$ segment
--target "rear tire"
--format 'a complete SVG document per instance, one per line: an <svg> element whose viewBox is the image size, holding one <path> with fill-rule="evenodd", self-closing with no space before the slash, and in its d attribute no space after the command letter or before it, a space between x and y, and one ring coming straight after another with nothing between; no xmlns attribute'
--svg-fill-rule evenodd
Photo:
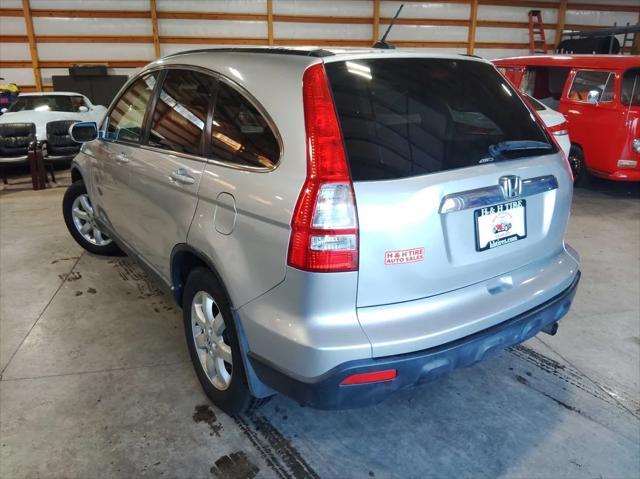
<svg viewBox="0 0 640 479"><path fill-rule="evenodd" d="M254 409L264 401L253 398L248 386L234 321L226 294L215 276L206 268L198 267L191 272L186 282L183 295L183 316L186 338L190 356L198 378L205 393L213 403L226 413L232 416Z"/></svg>
<svg viewBox="0 0 640 479"><path fill-rule="evenodd" d="M79 245L89 252L99 255L122 255L123 253L113 241L113 240L100 230L95 221L94 210L85 186L81 179L71 184L66 191L63 200L63 214L66 225L71 235Z"/></svg>
<svg viewBox="0 0 640 479"><path fill-rule="evenodd" d="M584 187L588 185L589 181L589 175L584 158L584 152L580 146L572 144L570 150L568 159L574 179L574 186L579 187Z"/></svg>

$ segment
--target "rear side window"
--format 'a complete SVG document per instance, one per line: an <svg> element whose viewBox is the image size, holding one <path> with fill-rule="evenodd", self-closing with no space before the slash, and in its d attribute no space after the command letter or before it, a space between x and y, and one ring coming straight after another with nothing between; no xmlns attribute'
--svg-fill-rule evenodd
<svg viewBox="0 0 640 479"><path fill-rule="evenodd" d="M476 165L492 160L488 149L502 142L531 140L544 143L545 151L531 150L514 152L511 158L547 153L555 150L541 126L537 123L519 96L502 76L490 64L469 60L425 59L416 58L393 58L389 59L366 59L325 64L342 130L352 176L355 181L388 179L410 177Z"/></svg>
<svg viewBox="0 0 640 479"><path fill-rule="evenodd" d="M206 122L212 96L215 90L216 81L213 77L199 72L187 70L169 69L164 81L154 110L148 142L150 146L177 152L195 155L202 155L205 138Z"/></svg>
<svg viewBox="0 0 640 479"><path fill-rule="evenodd" d="M588 71L584 70L577 72L574 78L573 83L568 96L569 99L574 101L594 103L601 102L611 102L613 99L613 88L615 77L614 72L602 71Z"/></svg>
<svg viewBox="0 0 640 479"><path fill-rule="evenodd" d="M240 166L263 168L273 168L277 163L280 156L280 150L278 142L266 119L262 115L242 94L227 84L220 82L213 116L211 142L211 152L214 159Z"/></svg>
<svg viewBox="0 0 640 479"><path fill-rule="evenodd" d="M145 114L156 83L157 73L153 73L144 76L135 81L125 92L120 98L110 113L105 134L105 138L109 140L130 142L133 143L140 143L143 136Z"/></svg>
<svg viewBox="0 0 640 479"><path fill-rule="evenodd" d="M640 106L640 68L634 68L626 71L623 76L622 83L621 101L624 106Z"/></svg>

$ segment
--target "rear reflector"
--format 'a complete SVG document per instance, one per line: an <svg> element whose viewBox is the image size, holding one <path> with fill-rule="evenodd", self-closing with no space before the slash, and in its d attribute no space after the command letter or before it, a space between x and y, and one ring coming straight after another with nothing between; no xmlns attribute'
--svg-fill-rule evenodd
<svg viewBox="0 0 640 479"><path fill-rule="evenodd" d="M343 380L340 384L345 385L361 384L379 382L390 381L397 377L397 369L389 369L391 370L386 370L363 373L356 374L349 376Z"/></svg>

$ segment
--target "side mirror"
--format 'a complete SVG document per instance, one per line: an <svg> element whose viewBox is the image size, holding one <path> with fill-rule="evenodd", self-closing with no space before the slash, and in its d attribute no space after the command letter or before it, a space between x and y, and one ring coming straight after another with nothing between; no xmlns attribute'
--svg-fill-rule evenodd
<svg viewBox="0 0 640 479"><path fill-rule="evenodd" d="M72 125L69 129L69 134L73 140L77 143L82 143L94 140L94 139L98 138L98 133L97 124L94 122L80 122Z"/></svg>
<svg viewBox="0 0 640 479"><path fill-rule="evenodd" d="M89 108L83 105L81 106L79 106L78 109L79 112L88 112L89 110Z"/></svg>
<svg viewBox="0 0 640 479"><path fill-rule="evenodd" d="M597 90L592 90L588 92L587 102L591 104L596 104L599 102L600 96L600 92Z"/></svg>

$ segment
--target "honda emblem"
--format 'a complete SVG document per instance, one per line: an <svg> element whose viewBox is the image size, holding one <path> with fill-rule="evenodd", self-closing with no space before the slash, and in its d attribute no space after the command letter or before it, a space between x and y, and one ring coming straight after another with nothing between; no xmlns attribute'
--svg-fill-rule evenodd
<svg viewBox="0 0 640 479"><path fill-rule="evenodd" d="M499 181L499 185L504 195L505 199L514 198L520 196L522 193L522 181L520 177L515 175L508 175L500 177Z"/></svg>

